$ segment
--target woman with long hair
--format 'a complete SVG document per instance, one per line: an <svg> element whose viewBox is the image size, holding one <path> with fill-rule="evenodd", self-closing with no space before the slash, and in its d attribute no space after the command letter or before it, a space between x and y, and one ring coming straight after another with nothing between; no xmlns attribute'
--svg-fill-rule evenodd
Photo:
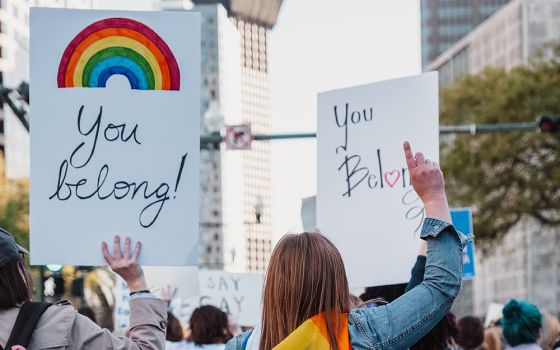
<svg viewBox="0 0 560 350"><path fill-rule="evenodd" d="M272 254L266 275L263 296L262 323L252 331L232 339L226 346L226 350L263 350L328 349L340 350L357 349L406 349L422 337L447 313L459 291L462 271L462 249L469 239L455 230L451 223L450 213L445 193L443 175L437 163L425 158L421 152L413 156L409 143L404 143L404 149L412 185L424 204L426 217L420 237L428 242L426 272L422 283L393 302L380 307L351 309L348 284L344 264L339 251L328 239L318 233L308 232L295 235L286 235L279 241Z"/></svg>

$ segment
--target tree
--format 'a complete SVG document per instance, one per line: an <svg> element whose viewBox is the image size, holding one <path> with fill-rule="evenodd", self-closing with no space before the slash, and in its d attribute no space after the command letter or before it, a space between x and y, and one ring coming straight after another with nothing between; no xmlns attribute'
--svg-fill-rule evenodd
<svg viewBox="0 0 560 350"><path fill-rule="evenodd" d="M456 135L442 145L442 165L446 178L450 201L453 206L469 206L473 207L474 225L478 246L485 250L501 239L508 230L522 218L528 215L537 219L544 225L560 226L560 140L559 135L521 132L502 134ZM543 56L537 57L526 67L520 67L507 71L503 69L487 69L479 75L466 76L453 85L441 91L441 123L447 124L533 122L541 114L560 114L560 44L550 50L552 57L545 60Z"/></svg>
<svg viewBox="0 0 560 350"><path fill-rule="evenodd" d="M4 228L15 236L17 242L22 246L28 248L29 246L29 179L23 179L13 180L5 178L4 165L4 159L0 155L0 227Z"/></svg>

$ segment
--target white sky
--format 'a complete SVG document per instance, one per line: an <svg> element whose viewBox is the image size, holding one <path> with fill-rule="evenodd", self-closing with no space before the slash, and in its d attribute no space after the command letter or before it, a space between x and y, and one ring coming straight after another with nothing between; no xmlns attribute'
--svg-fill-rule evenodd
<svg viewBox="0 0 560 350"><path fill-rule="evenodd" d="M284 0L278 21L270 36L271 91L272 101L272 125L274 133L310 131L316 131L316 94L322 91L421 73L420 46L419 4L417 0ZM275 241L287 232L298 229L301 224L300 211L302 198L316 194L316 140L274 141L272 146L273 196L273 237Z"/></svg>
<svg viewBox="0 0 560 350"><path fill-rule="evenodd" d="M361 84L420 73L421 69L420 51L419 0L284 0L277 25L270 34L270 51L272 111L273 133L316 131L316 96L318 92L348 86ZM316 194L316 153L315 140L296 141L274 141L272 147L273 237L275 241L288 231L297 230L301 224L300 210L302 198ZM151 9L155 0L93 0L105 8L142 10Z"/></svg>

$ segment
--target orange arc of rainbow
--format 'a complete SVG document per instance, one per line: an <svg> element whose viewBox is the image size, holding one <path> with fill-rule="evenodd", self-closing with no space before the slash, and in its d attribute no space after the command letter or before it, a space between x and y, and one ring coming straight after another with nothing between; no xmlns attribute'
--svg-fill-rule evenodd
<svg viewBox="0 0 560 350"><path fill-rule="evenodd" d="M99 50L92 53L92 50L88 50L92 45L96 48L100 46L98 42L102 40L106 43L108 38L124 38L120 44L132 43L134 41L144 46L148 52L144 49L140 49L140 53L146 58L152 68L155 79L156 89L170 89L170 72L168 64L161 50L150 40L142 34L136 31L125 28L106 28L93 33L88 36L77 46L70 59L68 65L65 78L65 85L69 87L74 86L81 86L81 73L75 70L79 66L82 73L89 58ZM138 51L138 45L131 45L135 47L129 47ZM84 53L91 53L85 60ZM78 73L79 79L75 80Z"/></svg>

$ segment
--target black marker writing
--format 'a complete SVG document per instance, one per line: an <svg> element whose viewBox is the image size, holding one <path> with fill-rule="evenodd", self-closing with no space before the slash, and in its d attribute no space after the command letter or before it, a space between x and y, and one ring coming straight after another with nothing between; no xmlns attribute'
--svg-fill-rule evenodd
<svg viewBox="0 0 560 350"><path fill-rule="evenodd" d="M102 123L103 107L100 105L98 114L92 125L88 128L84 126L85 122L83 120L84 105L82 105L79 110L77 120L77 128L79 133L84 136L91 136L94 138L89 140L89 149L86 153L87 159L84 155L85 160L76 159L80 157L81 151L85 151L86 141L81 142L73 151L70 157L70 165L75 168L81 168L87 165L92 158L96 150ZM125 123L117 125L110 123L105 128L103 134L104 139L109 142L113 142L119 139L125 143L129 141L132 138L136 144L140 145L142 143L138 140L137 133L138 127L137 123L126 137L125 133L127 125Z"/></svg>

